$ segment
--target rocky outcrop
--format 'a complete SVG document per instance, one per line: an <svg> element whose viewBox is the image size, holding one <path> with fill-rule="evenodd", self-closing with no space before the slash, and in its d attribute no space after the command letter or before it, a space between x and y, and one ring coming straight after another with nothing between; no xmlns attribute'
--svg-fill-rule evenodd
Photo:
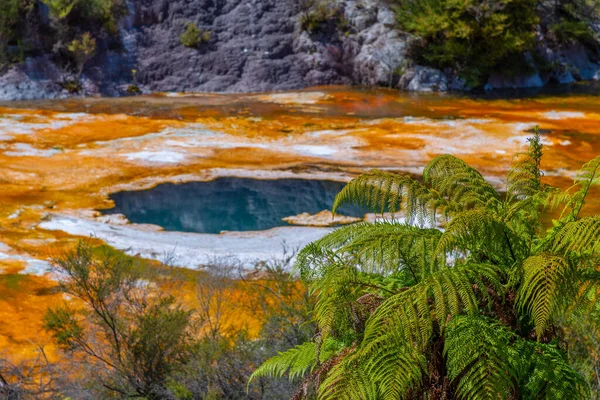
<svg viewBox="0 0 600 400"><path fill-rule="evenodd" d="M302 29L300 22L303 11L298 0L129 0L129 14L121 21L120 36L121 48L117 50L100 42L98 54L87 66L82 79L81 95L124 95L133 82L145 92L169 91L252 92L287 90L319 85L342 84L395 87L406 90L427 91L464 90L466 84L451 73L414 64L408 52L411 36L397 30L394 13L385 0L336 0L345 29L334 26L312 33ZM600 65L584 47L574 45L557 50L542 46L538 51L553 65L551 70L508 79L499 74L490 77L487 88L542 86L550 82L567 83L577 80L600 79ZM29 59L0 76L0 100L10 100L66 97L70 94L57 83L69 79L69 74L46 54ZM180 43L180 36L189 21L210 34L210 40L196 48L187 48Z"/></svg>

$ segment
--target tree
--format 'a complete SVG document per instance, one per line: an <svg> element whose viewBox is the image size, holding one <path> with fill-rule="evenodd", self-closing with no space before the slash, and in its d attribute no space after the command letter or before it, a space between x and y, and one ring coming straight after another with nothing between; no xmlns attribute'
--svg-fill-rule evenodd
<svg viewBox="0 0 600 400"><path fill-rule="evenodd" d="M72 55L76 61L77 69L77 78L81 77L85 66L88 61L94 56L96 49L96 41L89 32L86 32L77 39L75 39L67 46L68 50Z"/></svg>
<svg viewBox="0 0 600 400"><path fill-rule="evenodd" d="M305 376L298 399L316 387L320 399L422 399L487 399L508 398L531 399L578 399L588 397L588 385L568 362L559 318L597 307L596 291L600 278L600 215L583 215L585 199L593 185L600 183L600 156L583 166L572 187L563 192L542 182L542 143L536 132L526 153L517 155L502 193L486 182L480 173L455 156L444 155L434 158L424 169L422 181L390 172L372 171L353 180L338 194L332 210L348 202L361 204L379 212L403 213L404 218L393 218L385 222L361 223L339 229L303 249L296 261L303 278L318 297L314 318L319 328L314 340L291 349L265 362L251 377L278 376L288 372L290 376ZM548 228L543 224L552 210L560 210Z"/></svg>
<svg viewBox="0 0 600 400"><path fill-rule="evenodd" d="M96 250L82 241L77 248L55 261L55 268L62 291L77 301L49 309L45 317L45 327L53 336L59 346L76 360L82 360L87 371L93 375L92 382L98 383L97 396L142 397L148 399L171 399L171 375L185 364L189 358L194 341L191 334L192 314L186 310L171 296L162 293L160 277L150 275L148 271L134 259L106 248ZM157 285L155 290L147 290L151 285Z"/></svg>

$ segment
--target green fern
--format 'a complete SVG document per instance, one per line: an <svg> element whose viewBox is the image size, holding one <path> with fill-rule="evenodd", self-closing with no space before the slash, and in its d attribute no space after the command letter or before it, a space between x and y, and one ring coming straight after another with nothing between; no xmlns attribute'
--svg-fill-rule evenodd
<svg viewBox="0 0 600 400"><path fill-rule="evenodd" d="M559 256L544 253L528 258L523 264L524 273L523 282L518 295L518 306L528 312L534 319L536 334L539 338L544 334L550 323L551 318L561 301L567 303L574 294L569 292L570 284L574 279L574 270L572 265L565 259Z"/></svg>
<svg viewBox="0 0 600 400"><path fill-rule="evenodd" d="M478 316L469 317L465 316L458 316L449 323L446 336L444 352L447 358L447 365L450 379L456 382L456 391L458 398L471 400L488 399L505 399L510 398L516 393L516 373L509 361L509 345L513 334L492 320Z"/></svg>
<svg viewBox="0 0 600 400"><path fill-rule="evenodd" d="M392 221L354 224L337 230L303 249L296 260L301 276L317 299L314 315L318 330L313 347L306 347L313 358L296 356L301 350L272 359L257 371L279 375L289 370L294 377L311 372L306 379L318 388L319 399L391 399L440 397L466 399L586 399L589 387L567 361L560 335L560 316L599 309L600 216L580 217L592 185L600 183L600 157L585 165L567 192L544 184L541 164L543 151L539 132L535 133L526 152L517 155L507 178L505 194L499 193L480 173L455 156L443 155L435 158L424 168L423 181L389 172L372 171L351 181L338 195L333 205L334 213L342 204L354 203L369 207L378 213L393 212ZM319 368L315 356L330 340L338 344L338 351ZM562 215L549 226L543 224L560 203L564 206Z"/></svg>

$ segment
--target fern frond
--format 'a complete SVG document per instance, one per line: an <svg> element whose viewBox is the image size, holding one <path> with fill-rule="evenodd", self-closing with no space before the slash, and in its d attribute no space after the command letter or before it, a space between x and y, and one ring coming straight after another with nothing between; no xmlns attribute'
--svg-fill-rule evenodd
<svg viewBox="0 0 600 400"><path fill-rule="evenodd" d="M450 379L455 382L457 397L461 399L475 400L482 399L507 399L515 392L516 374L509 360L508 346L513 334L492 320L479 316L457 316L449 323L446 331L444 352Z"/></svg>
<svg viewBox="0 0 600 400"><path fill-rule="evenodd" d="M534 135L529 141L529 147L527 152L516 154L514 163L508 174L507 181L507 201L511 203L516 200L524 200L536 196L542 188L541 181L542 173L540 165L543 154L543 147L538 127L536 125Z"/></svg>
<svg viewBox="0 0 600 400"><path fill-rule="evenodd" d="M437 269L437 261L433 256L441 232L436 229L422 229L412 226L391 222L378 222L376 223L360 223L340 228L317 241L302 251L299 258L303 268L310 268L310 263L315 261L314 257L324 254L323 249L335 251L338 256L343 256L364 272L384 274L394 273L407 268L417 281L423 276Z"/></svg>
<svg viewBox="0 0 600 400"><path fill-rule="evenodd" d="M254 380L261 377L281 377L289 372L289 379L292 380L309 372L316 366L317 362L316 356L317 352L317 348L315 342L306 342L279 354L265 361L249 378L249 384Z"/></svg>
<svg viewBox="0 0 600 400"><path fill-rule="evenodd" d="M355 355L352 354L346 357L330 371L326 378L319 387L318 396L318 400L376 400L380 398L376 384L368 376L361 363L359 363Z"/></svg>
<svg viewBox="0 0 600 400"><path fill-rule="evenodd" d="M290 381L303 376L308 372L312 372L317 365L328 360L343 349L343 345L339 342L330 338L319 346L319 343L311 342L307 342L299 345L284 352L280 352L275 356L268 359L257 369L254 372L249 379L248 385L255 379L263 377L281 377L288 373Z"/></svg>
<svg viewBox="0 0 600 400"><path fill-rule="evenodd" d="M491 287L501 292L501 280L502 272L497 266L485 264L467 264L441 270L433 274L418 284L399 294L392 296L383 302L367 322L364 338L365 343L374 341L392 325L405 343L410 343L421 349L427 344L432 334L434 321L442 331L449 318L461 314L474 314L478 312L480 300L489 300L486 287Z"/></svg>
<svg viewBox="0 0 600 400"><path fill-rule="evenodd" d="M583 377L569 364L565 355L553 345L522 340L518 340L511 349L511 362L516 368L521 394L521 398L530 399L567 400L582 400L589 399L589 388Z"/></svg>
<svg viewBox="0 0 600 400"><path fill-rule="evenodd" d="M574 185L569 190L577 189L577 192L571 196L569 205L572 209L571 216L571 220L575 220L578 218L579 214L585 203L585 201L591 187L600 183L600 155L594 159L583 165L575 179Z"/></svg>
<svg viewBox="0 0 600 400"><path fill-rule="evenodd" d="M394 331L388 331L375 340L370 342L360 350L361 361L367 373L368 378L376 384L383 399L403 399L408 391L416 389L422 385L427 365L426 358L418 349L408 344Z"/></svg>
<svg viewBox="0 0 600 400"><path fill-rule="evenodd" d="M470 255L488 257L497 262L511 264L519 259L525 251L524 247L519 238L504 222L498 220L490 211L482 209L475 209L462 212L455 216L449 224L439 240L436 254L447 254L454 250L458 250Z"/></svg>
<svg viewBox="0 0 600 400"><path fill-rule="evenodd" d="M460 205L460 208L456 208L452 210L454 212L473 207L485 207L491 204L499 203L501 197L498 193L483 177L478 171L471 167L462 160L451 155L440 155L431 160L424 170L423 173L424 182L429 185L443 197L455 205Z"/></svg>
<svg viewBox="0 0 600 400"><path fill-rule="evenodd" d="M517 303L518 308L527 311L534 321L536 334L539 339L544 334L557 307L562 302L567 303L575 296L571 289L574 278L574 267L563 257L547 253L543 253L527 258L523 264L523 282L518 292Z"/></svg>
<svg viewBox="0 0 600 400"><path fill-rule="evenodd" d="M561 227L556 233L554 238L552 251L557 253L566 254L570 252L574 252L581 255L594 257L600 255L600 216L593 216L580 219L576 221L570 222Z"/></svg>
<svg viewBox="0 0 600 400"><path fill-rule="evenodd" d="M383 171L373 170L354 179L346 185L336 197L332 209L333 214L342 204L351 203L358 204L369 208L378 213L382 214L387 211L397 213L403 209L408 224L419 223L422 227L427 223L434 224L434 211L428 205L432 198L432 194L426 186L408 176Z"/></svg>

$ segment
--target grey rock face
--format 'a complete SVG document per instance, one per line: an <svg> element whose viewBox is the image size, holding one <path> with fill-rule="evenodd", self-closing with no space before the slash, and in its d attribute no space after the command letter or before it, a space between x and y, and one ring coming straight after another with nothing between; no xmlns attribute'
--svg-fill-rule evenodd
<svg viewBox="0 0 600 400"><path fill-rule="evenodd" d="M411 68L405 72L400 81L400 87L410 91L421 91L425 92L438 91L448 91L448 78L442 71L428 67L420 66L416 66Z"/></svg>
<svg viewBox="0 0 600 400"><path fill-rule="evenodd" d="M125 95L129 85L135 83L145 92L162 91L260 92L296 89L315 85L344 84L397 87L404 90L427 91L466 90L465 82L450 72L416 65L407 52L411 37L396 29L396 15L385 0L334 0L345 22L344 28L333 26L319 32L309 33L302 30L300 24L302 12L299 0L128 0L129 14L121 21L120 38L122 50L116 51L100 44L98 54L87 66L82 81L82 95ZM550 82L568 83L575 80L600 79L600 65L584 47L573 46L559 50L543 47L536 50L553 65L552 71L507 79L498 74L490 77L487 88L542 86ZM0 100L9 100L65 97L69 95L57 83L69 78L69 74L54 64L48 55L29 60L0 76ZM196 49L184 47L179 40L189 22L210 33L210 40ZM594 29L600 30L600 25L593 25Z"/></svg>

